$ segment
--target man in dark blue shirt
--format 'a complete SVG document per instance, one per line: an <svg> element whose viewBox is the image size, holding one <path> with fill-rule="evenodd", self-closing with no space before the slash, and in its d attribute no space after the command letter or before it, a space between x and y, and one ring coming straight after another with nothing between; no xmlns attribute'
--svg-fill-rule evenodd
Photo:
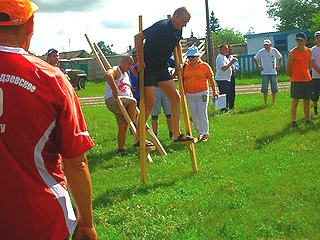
<svg viewBox="0 0 320 240"><path fill-rule="evenodd" d="M164 93L170 99L173 133L173 138L175 142L182 141L189 141L193 138L180 132L180 113L181 115L180 102L181 98L179 93L171 76L168 71L167 64L170 57L171 57L175 47L177 47L179 60L182 64L182 48L181 50L180 40L182 36L182 28L186 26L192 16L184 6L175 11L172 18L159 21L150 27L142 31L135 36L135 44L138 57L138 70L145 68L144 74L145 88L145 102L146 122L152 110L155 100L155 91L154 86L157 84ZM138 129L134 145L139 145L139 131ZM146 39L145 43L143 48L143 40Z"/></svg>

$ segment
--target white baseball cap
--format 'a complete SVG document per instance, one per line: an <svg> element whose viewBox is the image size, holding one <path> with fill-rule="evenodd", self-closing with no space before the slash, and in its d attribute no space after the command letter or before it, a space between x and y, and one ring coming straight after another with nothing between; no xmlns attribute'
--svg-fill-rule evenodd
<svg viewBox="0 0 320 240"><path fill-rule="evenodd" d="M263 45L272 45L272 44L271 40L267 39L265 39L263 43Z"/></svg>

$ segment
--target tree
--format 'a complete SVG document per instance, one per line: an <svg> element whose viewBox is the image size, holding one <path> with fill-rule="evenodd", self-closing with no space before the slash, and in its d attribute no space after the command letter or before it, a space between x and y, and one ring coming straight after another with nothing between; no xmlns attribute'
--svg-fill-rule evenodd
<svg viewBox="0 0 320 240"><path fill-rule="evenodd" d="M214 12L212 10L209 20L209 28L211 33L214 32L218 32L220 30L220 26L219 21L215 16Z"/></svg>
<svg viewBox="0 0 320 240"><path fill-rule="evenodd" d="M276 24L276 28L280 31L284 31L300 29L309 29L312 24L312 16L320 11L320 4L319 0L266 0L268 9L267 12L269 18L273 18L275 21L279 21L281 23Z"/></svg>
<svg viewBox="0 0 320 240"><path fill-rule="evenodd" d="M255 34L255 31L253 27L250 27L246 34L244 35L251 35Z"/></svg>
<svg viewBox="0 0 320 240"><path fill-rule="evenodd" d="M224 43L225 44L245 44L245 40L244 37L240 31L236 30L233 28L228 28L224 29L221 29L220 31L213 33L212 32L212 37L214 40L215 47L216 46L218 46Z"/></svg>
<svg viewBox="0 0 320 240"><path fill-rule="evenodd" d="M113 51L112 50L112 46L114 45L109 46L111 45L107 45L107 47L104 42L105 41L99 41L97 44L100 48L104 55L113 55L117 54Z"/></svg>
<svg viewBox="0 0 320 240"><path fill-rule="evenodd" d="M310 32L314 33L315 32L320 30L320 13L315 14L312 18L312 24L310 30Z"/></svg>

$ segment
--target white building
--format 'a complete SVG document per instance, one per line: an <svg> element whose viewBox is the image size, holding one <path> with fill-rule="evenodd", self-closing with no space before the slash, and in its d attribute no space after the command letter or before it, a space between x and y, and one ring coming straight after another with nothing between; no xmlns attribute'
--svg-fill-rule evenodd
<svg viewBox="0 0 320 240"><path fill-rule="evenodd" d="M257 70L253 60L254 55L263 47L263 40L267 39L271 40L273 47L277 48L281 52L283 56L282 63L282 67L286 66L287 57L290 50L296 46L295 37L298 32L304 32L308 39L307 46L311 47L314 45L309 41L313 39L313 35L306 29L301 30L294 30L282 32L270 32L248 35L244 35L247 41L247 55L243 56L239 56L239 62L242 71L250 71Z"/></svg>

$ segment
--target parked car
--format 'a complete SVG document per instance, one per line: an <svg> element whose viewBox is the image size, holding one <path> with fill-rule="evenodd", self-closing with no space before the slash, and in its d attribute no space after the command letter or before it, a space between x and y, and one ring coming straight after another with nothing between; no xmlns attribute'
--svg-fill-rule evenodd
<svg viewBox="0 0 320 240"><path fill-rule="evenodd" d="M72 85L78 89L78 90L85 89L85 83L87 80L87 74L82 70L76 69L74 62L71 61L67 59L59 59L59 67L65 71L65 72L69 77L69 79Z"/></svg>

